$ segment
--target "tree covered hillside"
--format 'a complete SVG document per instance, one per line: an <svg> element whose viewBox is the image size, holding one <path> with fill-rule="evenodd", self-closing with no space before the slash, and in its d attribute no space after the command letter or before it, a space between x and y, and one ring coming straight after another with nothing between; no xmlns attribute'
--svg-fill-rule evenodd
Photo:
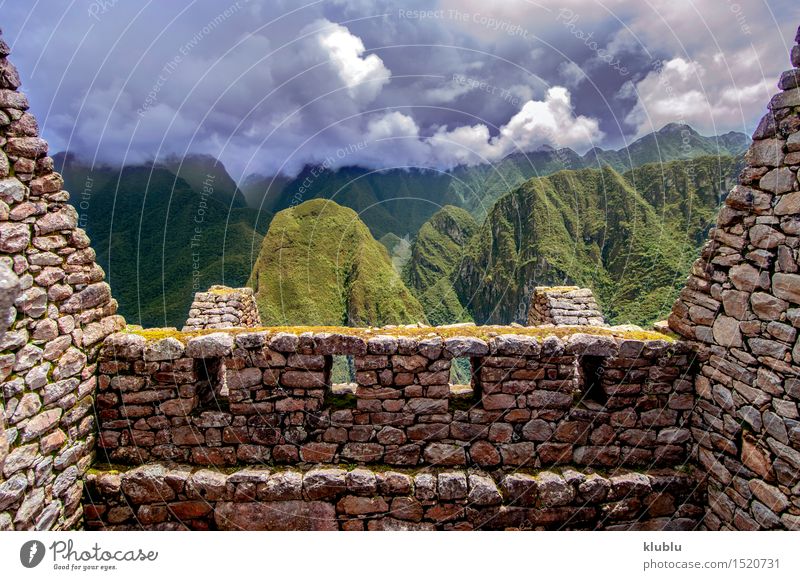
<svg viewBox="0 0 800 580"><path fill-rule="evenodd" d="M439 325L471 320L471 315L462 305L455 291L453 277L460 264L465 246L478 229L478 224L466 210L452 206L445 206L430 218L420 229L411 247L411 256L404 270L404 278L407 284L419 299L430 322Z"/></svg>

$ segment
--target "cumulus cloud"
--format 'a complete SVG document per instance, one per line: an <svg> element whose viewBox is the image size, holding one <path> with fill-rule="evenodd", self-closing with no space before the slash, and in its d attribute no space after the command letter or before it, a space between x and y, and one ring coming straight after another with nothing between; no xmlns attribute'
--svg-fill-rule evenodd
<svg viewBox="0 0 800 580"><path fill-rule="evenodd" d="M603 135L599 128L597 120L581 115L575 115L572 108L569 91L565 88L556 86L549 89L543 101L528 101L522 108L500 131L500 136L494 140L507 152L516 149L528 151L543 144L548 144L558 147L571 147L584 150L590 148L600 140Z"/></svg>
<svg viewBox="0 0 800 580"><path fill-rule="evenodd" d="M481 123L460 126L452 128L441 127L428 137L422 136L416 122L408 115L395 111L381 116L370 121L367 136L369 144L395 139L405 141L403 147L406 152L420 157L407 159L407 163L448 167L494 162L514 152L530 152L544 145L549 145L557 148L568 147L585 150L598 143L603 137L596 120L580 115L575 115L571 105L569 91L563 87L551 87L542 101L528 100L493 136L488 125Z"/></svg>
<svg viewBox="0 0 800 580"><path fill-rule="evenodd" d="M670 122L678 122L690 124L699 131L714 134L751 115L755 112L761 112L770 95L774 92L774 82L758 78L740 85L726 86L700 62L677 57L667 61L633 86L629 83L622 96L635 96L637 101L624 120L635 127L638 135L646 134ZM722 56L718 55L716 61L720 61Z"/></svg>
<svg viewBox="0 0 800 580"><path fill-rule="evenodd" d="M383 86L388 83L391 73L384 65L383 61L375 53L364 57L365 47L361 39L353 34L344 26L332 23L326 20L320 20L310 25L312 29L320 29L315 38L321 48L327 52L341 80L346 86L351 97L371 101L377 96Z"/></svg>

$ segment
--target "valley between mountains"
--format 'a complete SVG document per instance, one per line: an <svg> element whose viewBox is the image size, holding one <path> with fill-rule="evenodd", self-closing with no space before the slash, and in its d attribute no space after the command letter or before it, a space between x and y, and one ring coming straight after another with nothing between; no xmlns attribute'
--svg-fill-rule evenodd
<svg viewBox="0 0 800 580"><path fill-rule="evenodd" d="M535 286L573 284L592 288L610 323L647 325L666 316L712 224L722 199L740 171L749 139L739 132L706 138L687 126L672 124L617 151L592 150L581 156L569 149L542 149L526 154L514 154L495 164L455 168L448 172L426 169L371 171L357 166L334 169L305 168L297 177L248 175L237 183L219 160L203 154L120 168L95 166L68 153L55 155L56 169L62 172L66 185L125 318L132 324L181 327L195 293L216 284L253 287L264 324L384 325L420 322L439 325L458 322L505 323L526 321L529 297Z"/></svg>

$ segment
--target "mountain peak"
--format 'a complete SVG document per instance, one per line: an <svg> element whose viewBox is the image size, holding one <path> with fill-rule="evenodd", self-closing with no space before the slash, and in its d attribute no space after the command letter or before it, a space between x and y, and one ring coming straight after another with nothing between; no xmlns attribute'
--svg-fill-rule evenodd
<svg viewBox="0 0 800 580"><path fill-rule="evenodd" d="M699 133L693 128L690 125L683 123L672 122L665 125L659 130L655 133L661 135L669 135L679 133L686 131L693 135L698 135Z"/></svg>
<svg viewBox="0 0 800 580"><path fill-rule="evenodd" d="M313 199L280 211L276 214L264 239L248 284L253 288L264 324L352 325L357 326L411 323L426 320L422 307L404 284L395 270L385 248L376 240L354 210L342 206L329 199Z"/></svg>

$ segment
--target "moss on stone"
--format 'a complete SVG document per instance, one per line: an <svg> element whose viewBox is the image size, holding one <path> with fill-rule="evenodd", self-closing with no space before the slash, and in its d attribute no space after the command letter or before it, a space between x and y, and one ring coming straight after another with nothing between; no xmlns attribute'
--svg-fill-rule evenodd
<svg viewBox="0 0 800 580"><path fill-rule="evenodd" d="M330 326L278 326L250 328L206 329L187 331L180 331L174 328L137 329L128 327L126 332L142 336L149 342L172 338L185 342L193 337L222 332L234 335L244 333L263 331L271 334L286 333L298 335L305 333L319 334L323 333L340 334L368 339L380 335L421 339L438 337L444 339L459 337L468 337L486 340L502 334L525 336L543 339L549 336L555 336L562 339L578 334L613 337L620 339L645 341L658 340L675 343L676 336L661 333L653 330L617 330L610 328L590 326L526 327L491 325L483 326L461 325L440 327L420 326L395 326L386 328Z"/></svg>

